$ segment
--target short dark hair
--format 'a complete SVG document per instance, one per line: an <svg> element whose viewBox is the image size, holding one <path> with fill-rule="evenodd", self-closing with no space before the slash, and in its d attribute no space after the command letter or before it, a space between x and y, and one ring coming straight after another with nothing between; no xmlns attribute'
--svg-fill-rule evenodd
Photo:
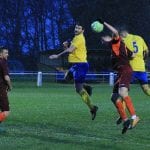
<svg viewBox="0 0 150 150"><path fill-rule="evenodd" d="M121 26L121 28L120 26L118 30L119 32L119 33L124 31L129 32L129 30L127 26Z"/></svg>
<svg viewBox="0 0 150 150"><path fill-rule="evenodd" d="M85 25L81 22L77 21L76 24L76 25L81 26L83 30L85 29Z"/></svg>

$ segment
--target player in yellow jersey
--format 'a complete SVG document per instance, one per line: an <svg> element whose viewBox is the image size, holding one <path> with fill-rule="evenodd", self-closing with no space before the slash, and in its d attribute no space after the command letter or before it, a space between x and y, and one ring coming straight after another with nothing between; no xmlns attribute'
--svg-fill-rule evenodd
<svg viewBox="0 0 150 150"><path fill-rule="evenodd" d="M98 109L98 107L92 104L91 101L90 94L87 89L88 86L84 84L85 80L86 74L89 68L89 65L87 61L87 52L85 38L83 32L84 34L84 29L82 25L78 23L79 24L76 24L74 32L75 32L75 35L69 47L67 42L62 43L64 44L65 50L58 54L52 55L48 57L51 59L56 59L62 55L69 52L68 61L71 65L71 66L68 72L66 73L65 78L67 80L74 79L74 83L76 91L81 97L84 102L86 103L90 110L92 116L92 120L94 120L96 116L96 113Z"/></svg>
<svg viewBox="0 0 150 150"><path fill-rule="evenodd" d="M136 54L134 58L130 60L130 64L132 68L133 72L132 79L133 82L135 79L138 80L144 93L149 96L150 96L150 88L148 84L148 79L145 67L145 61L144 59L148 56L149 50L148 52L148 48L144 40L141 36L130 34L129 34L127 30L122 30L121 29L120 34L124 42L128 49ZM123 121L122 120L119 116L116 123L119 124ZM133 128L135 123L136 125L136 122L133 122ZM126 108L125 104L124 107L125 108ZM137 121L139 121L138 119Z"/></svg>
<svg viewBox="0 0 150 150"><path fill-rule="evenodd" d="M138 80L142 88L142 89L146 95L150 96L150 89L148 85L148 79L145 67L145 62L144 58L148 55L148 48L143 38L137 35L129 34L126 30L122 30L120 33L126 46L127 46L127 48L133 52L133 50L136 54L136 56L132 59L130 60L130 64L133 70L133 80L136 79Z"/></svg>

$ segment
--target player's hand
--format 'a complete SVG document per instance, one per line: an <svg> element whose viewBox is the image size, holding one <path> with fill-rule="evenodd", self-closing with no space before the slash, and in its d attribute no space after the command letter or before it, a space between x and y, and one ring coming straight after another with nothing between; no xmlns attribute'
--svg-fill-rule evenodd
<svg viewBox="0 0 150 150"><path fill-rule="evenodd" d="M55 54L54 55L50 55L49 58L50 59L57 59L59 56Z"/></svg>
<svg viewBox="0 0 150 150"><path fill-rule="evenodd" d="M67 41L63 42L63 45L64 49L67 49L69 45L69 43L70 42Z"/></svg>
<svg viewBox="0 0 150 150"><path fill-rule="evenodd" d="M109 42L113 39L109 36L103 36L101 37L101 41L102 43L107 42Z"/></svg>
<svg viewBox="0 0 150 150"><path fill-rule="evenodd" d="M102 24L104 24L104 21L100 18L98 18L97 21L98 21Z"/></svg>

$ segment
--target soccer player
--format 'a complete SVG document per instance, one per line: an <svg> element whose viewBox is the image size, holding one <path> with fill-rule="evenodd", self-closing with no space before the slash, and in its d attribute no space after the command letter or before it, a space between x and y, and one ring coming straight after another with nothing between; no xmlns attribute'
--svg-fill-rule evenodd
<svg viewBox="0 0 150 150"><path fill-rule="evenodd" d="M145 59L148 55L148 48L143 38L137 35L129 34L126 30L122 30L121 32L120 30L120 34L124 42L128 49L137 54L136 55L133 59L130 60L130 64L133 70L132 80L133 80L137 79L139 82L144 93L148 95L149 97L150 95L150 87L148 85L148 79L145 67L145 62L144 57Z"/></svg>
<svg viewBox="0 0 150 150"><path fill-rule="evenodd" d="M8 49L3 47L0 47L0 111L1 109L0 116L0 123L2 122L8 117L10 110L9 106L8 95L7 96L8 91L10 91L12 87L11 85L11 81L9 75L7 63L8 53Z"/></svg>
<svg viewBox="0 0 150 150"><path fill-rule="evenodd" d="M65 50L58 54L49 56L50 59L56 59L62 55L69 52L68 61L71 65L71 66L68 72L66 73L65 78L67 80L69 80L74 79L74 83L76 91L81 97L84 102L86 103L90 110L92 116L92 120L94 120L96 116L96 113L98 109L98 107L92 104L89 91L91 92L90 87L84 84L85 80L86 74L89 68L89 65L87 61L87 52L85 38L83 32L84 34L84 29L82 25L78 23L77 23L74 30L75 35L69 46L67 42L64 42L63 44L65 48Z"/></svg>
<svg viewBox="0 0 150 150"><path fill-rule="evenodd" d="M133 71L132 76L132 80L133 82L136 78L138 80L143 91L146 95L150 96L150 88L148 84L148 79L145 67L145 61L144 59L148 56L149 50L148 52L148 48L143 38L137 35L129 34L127 30L124 29L120 31L120 35L122 38L125 44L128 49L136 54L134 58L130 60L130 64L132 68ZM119 117L116 122L118 124L120 124L122 121L121 117ZM126 105L124 105L124 109L126 109Z"/></svg>
<svg viewBox="0 0 150 150"><path fill-rule="evenodd" d="M103 42L106 42L110 44L112 50L111 51L112 68L117 72L117 78L114 85L113 92L111 98L112 101L116 107L117 110L123 121L123 125L122 134L123 134L131 127L135 126L139 120L139 117L137 117L131 98L128 94L129 86L132 75L132 69L129 64L129 58L134 57L135 53L132 52L127 49L125 45L122 41L117 30L112 26L106 22L104 22L101 20L98 21L101 23L111 31L113 35L112 36L103 36L102 39ZM122 100L124 101L130 114L131 118L131 120L129 119L123 106Z"/></svg>

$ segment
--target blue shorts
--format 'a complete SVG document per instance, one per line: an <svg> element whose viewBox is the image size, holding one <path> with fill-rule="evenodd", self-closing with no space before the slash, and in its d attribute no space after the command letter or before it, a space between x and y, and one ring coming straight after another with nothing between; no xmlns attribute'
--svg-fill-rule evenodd
<svg viewBox="0 0 150 150"><path fill-rule="evenodd" d="M132 78L132 83L135 79L139 81L141 85L146 84L148 84L148 80L147 73L145 72L133 71Z"/></svg>
<svg viewBox="0 0 150 150"><path fill-rule="evenodd" d="M73 76L75 83L84 83L85 82L85 78L89 68L89 64L87 63L74 63L70 69L69 68L69 72L71 72Z"/></svg>

